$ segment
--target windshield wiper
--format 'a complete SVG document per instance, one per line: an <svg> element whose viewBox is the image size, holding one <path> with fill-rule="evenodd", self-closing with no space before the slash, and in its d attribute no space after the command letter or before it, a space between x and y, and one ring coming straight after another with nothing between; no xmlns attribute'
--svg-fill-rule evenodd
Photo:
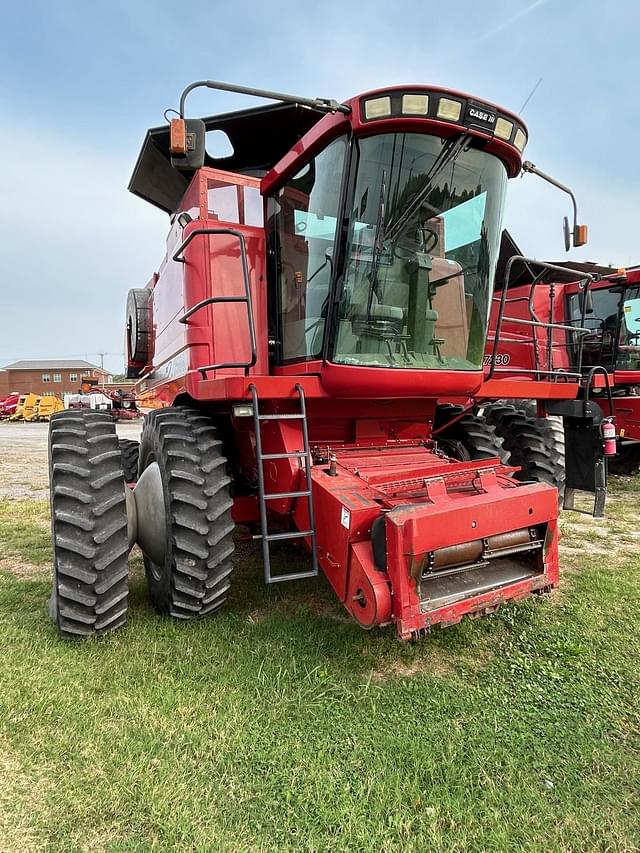
<svg viewBox="0 0 640 853"><path fill-rule="evenodd" d="M368 274L368 278L370 283L369 289L367 309L367 315L370 319L374 293L377 298L378 280L378 271L380 260L384 251L385 235L385 209L386 187L386 170L382 170L381 187L378 206L377 218L372 247L373 250L371 268Z"/></svg>
<svg viewBox="0 0 640 853"><path fill-rule="evenodd" d="M433 189L433 185L435 180L446 166L454 162L467 145L470 139L470 134L463 134L447 141L427 174L423 188L417 192L398 218L387 226L385 211L386 185L387 173L383 171L374 239L371 266L368 276L370 284L367 305L367 316L370 321L374 295L378 298L378 270L385 245L388 241L393 245L415 213Z"/></svg>
<svg viewBox="0 0 640 853"><path fill-rule="evenodd" d="M470 134L464 134L451 139L446 143L427 174L423 188L417 192L400 214L397 219L389 224L386 235L387 239L394 243L403 231L408 223L430 193L433 188L434 181L448 165L454 163L470 141Z"/></svg>

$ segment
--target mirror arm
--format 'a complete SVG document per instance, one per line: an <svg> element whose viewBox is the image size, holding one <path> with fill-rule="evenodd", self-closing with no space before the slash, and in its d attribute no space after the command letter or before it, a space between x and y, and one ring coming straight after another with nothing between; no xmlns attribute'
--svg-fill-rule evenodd
<svg viewBox="0 0 640 853"><path fill-rule="evenodd" d="M186 97L194 89L203 87L242 94L289 103L294 103L333 113L338 112L345 114L351 113L351 108L345 104L340 103L332 99L317 98L312 99L266 90L259 89L210 80L201 80L191 84L184 89L180 98L179 114L180 118L184 118Z"/></svg>
<svg viewBox="0 0 640 853"><path fill-rule="evenodd" d="M573 207L573 219L574 235L576 231L578 214L577 209L577 202L574 194L572 190L555 179L540 170L531 161L524 161L522 165L522 171L531 173L536 175L554 186L569 195L571 199Z"/></svg>
<svg viewBox="0 0 640 853"><path fill-rule="evenodd" d="M583 246L586 241L586 225L578 225L578 205L576 198L571 189L540 170L536 165L529 160L525 160L522 166L522 171L536 175L543 180L565 193L571 198L571 202L573 206L573 245Z"/></svg>

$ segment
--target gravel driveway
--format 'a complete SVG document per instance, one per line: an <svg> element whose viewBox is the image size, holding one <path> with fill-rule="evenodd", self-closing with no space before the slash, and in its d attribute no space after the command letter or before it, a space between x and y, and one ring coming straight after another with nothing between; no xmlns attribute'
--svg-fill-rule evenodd
<svg viewBox="0 0 640 853"><path fill-rule="evenodd" d="M6 498L21 499L47 499L49 494L47 451L48 423L11 423L0 421L0 499ZM117 432L120 438L138 439L142 428L143 418L136 421L117 423Z"/></svg>

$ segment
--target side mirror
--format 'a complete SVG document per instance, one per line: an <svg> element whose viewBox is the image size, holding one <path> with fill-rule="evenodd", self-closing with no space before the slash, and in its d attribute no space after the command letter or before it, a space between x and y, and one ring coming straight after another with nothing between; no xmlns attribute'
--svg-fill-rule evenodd
<svg viewBox="0 0 640 853"><path fill-rule="evenodd" d="M588 240L588 226L575 223L573 232L570 231L568 216L563 218L563 232L565 251L569 251L572 243L571 238L573 235L573 247L577 248L587 244Z"/></svg>
<svg viewBox="0 0 640 853"><path fill-rule="evenodd" d="M571 247L571 236L568 217L565 216L563 219L563 232L565 251L569 251Z"/></svg>
<svg viewBox="0 0 640 853"><path fill-rule="evenodd" d="M170 121L170 143L171 165L181 171L190 172L196 171L204 165L205 157L206 130L205 123L200 119L187 119L177 118Z"/></svg>

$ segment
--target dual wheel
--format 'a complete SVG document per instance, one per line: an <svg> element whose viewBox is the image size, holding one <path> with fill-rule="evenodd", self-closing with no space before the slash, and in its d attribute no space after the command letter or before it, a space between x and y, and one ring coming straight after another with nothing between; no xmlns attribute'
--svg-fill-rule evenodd
<svg viewBox="0 0 640 853"><path fill-rule="evenodd" d="M503 463L521 467L514 478L524 482L545 482L557 488L560 507L564 501L565 481L564 434L561 418L538 418L534 409L525 401L516 406L502 400L485 405L479 415L466 414L460 417L461 408L449 405L439 407L436 417L436 428L443 427L438 435L438 445L449 455L462 461L474 460L498 456Z"/></svg>
<svg viewBox="0 0 640 853"><path fill-rule="evenodd" d="M173 406L147 415L139 448L139 478L133 460L138 454L137 443L119 444L111 417L96 411L65 411L51 417L49 447L54 576L50 613L63 637L83 637L112 631L126 622L128 599L128 553L135 540L142 546L151 602L158 612L183 620L215 613L224 604L230 586L233 549L230 484L221 442L210 419L196 410ZM133 490L126 484L136 479L137 483Z"/></svg>

